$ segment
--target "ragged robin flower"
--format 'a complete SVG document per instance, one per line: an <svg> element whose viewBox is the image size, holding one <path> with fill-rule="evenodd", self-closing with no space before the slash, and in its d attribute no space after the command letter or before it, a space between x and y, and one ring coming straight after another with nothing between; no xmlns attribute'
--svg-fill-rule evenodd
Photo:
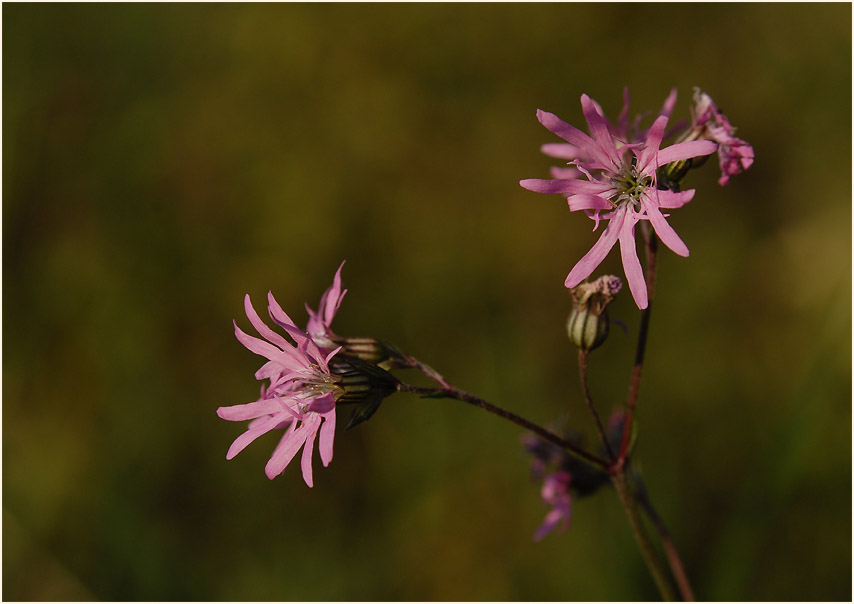
<svg viewBox="0 0 854 604"><path fill-rule="evenodd" d="M594 230L603 219L608 221L608 226L590 250L571 270L565 281L566 288L573 288L590 275L619 240L623 266L630 290L638 307L644 310L648 305L647 289L635 242L635 225L642 220L648 220L663 243L678 255L689 256L688 248L667 221L662 211L680 207L693 198L694 190L679 192L659 189L657 185L657 170L667 164L713 153L717 148L716 143L706 140L685 141L660 149L668 120L668 115L660 115L653 123L642 142L630 143L615 137L597 105L586 95L582 95L581 103L592 137L547 112L538 109L538 119L548 129L576 147L583 158L571 161L586 178L528 179L519 182L524 188L541 193L560 194L566 197L571 211L582 210L595 222Z"/></svg>
<svg viewBox="0 0 854 604"><path fill-rule="evenodd" d="M247 430L234 441L227 453L227 459L231 459L262 434L275 430L285 431L265 468L266 475L271 479L281 474L302 447L301 467L304 480L309 487L313 486L312 457L316 439L322 464L326 467L332 460L336 418L336 400L346 393L339 383L341 379L330 371L329 364L340 348L327 352L322 352L309 335L298 328L270 293L268 310L273 321L290 336L294 343L272 329L259 318L247 294L244 305L248 320L264 339L248 335L235 325L235 336L246 348L268 360L255 374L257 379L269 381L262 388L260 397L256 402L219 408L216 413L222 418L231 421L251 420Z"/></svg>
<svg viewBox="0 0 854 604"><path fill-rule="evenodd" d="M722 174L718 181L721 186L728 184L730 176L737 174L751 167L754 160L754 151L752 146L746 141L734 136L735 129L710 96L698 88L694 88L694 99L695 105L692 109L693 125L684 140L708 139L718 143L718 151L719 163Z"/></svg>

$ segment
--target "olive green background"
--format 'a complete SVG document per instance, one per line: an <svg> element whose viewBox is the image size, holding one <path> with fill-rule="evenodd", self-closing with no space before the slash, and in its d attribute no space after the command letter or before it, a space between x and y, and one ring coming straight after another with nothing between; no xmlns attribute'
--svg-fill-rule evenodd
<svg viewBox="0 0 854 604"><path fill-rule="evenodd" d="M248 329L242 304L247 291L261 308L268 289L300 323L305 301L315 306L342 258L348 293L334 326L340 334L384 338L439 369L456 385L544 424L560 418L593 437L563 325L570 308L564 276L597 237L585 216L569 212L563 199L522 190L518 180L546 176L550 162L538 145L558 141L534 117L540 107L584 128L578 97L587 92L616 117L624 84L633 92L633 111L656 111L673 85L680 93L675 115L687 119L693 85L708 91L756 150L755 167L720 188L714 160L687 177L696 198L670 218L692 252L688 260L663 251L639 412L638 454L651 494L680 548L699 598L715 600L851 600L851 7L847 4L158 5L3 5L3 597L8 600L641 600L657 597L612 489L575 502L570 531L531 541L545 513L515 426L458 402L393 395L370 422L336 436L334 460L307 489L296 466L270 482L262 469L277 439L269 434L226 463L225 451L244 426L217 419L216 407L255 400L259 359L234 340L231 320ZM624 323L591 358L592 391L604 415L625 400L639 315L628 294L619 297L610 316ZM598 272L623 273L615 251Z"/></svg>

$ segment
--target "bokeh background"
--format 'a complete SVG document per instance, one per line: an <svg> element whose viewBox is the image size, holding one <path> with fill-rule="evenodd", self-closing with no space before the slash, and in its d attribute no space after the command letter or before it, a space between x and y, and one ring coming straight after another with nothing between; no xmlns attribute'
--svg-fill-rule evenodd
<svg viewBox="0 0 854 604"><path fill-rule="evenodd" d="M563 323L570 309L564 276L595 239L589 220L568 211L563 200L522 190L519 179L546 176L550 162L538 145L558 141L535 121L538 107L583 126L578 96L586 91L614 116L629 85L635 110L657 110L673 85L681 92L675 115L687 118L693 85L707 90L756 149L756 165L722 189L714 160L688 177L697 197L671 219L692 252L688 260L663 252L639 414L638 454L651 494L683 554L698 597L715 600L847 600L851 599L851 5L845 4L109 5L8 4L3 6L3 598L15 600L638 600L657 597L613 490L576 501L570 531L531 541L545 513L515 426L458 402L394 395L370 422L337 435L335 459L308 489L296 468L269 482L262 471L277 437L262 438L229 463L224 452L244 427L217 419L216 407L254 400L259 359L233 339L232 318L248 330L241 302L247 292L260 302L268 289L301 322L304 302L315 305L342 259L348 295L334 325L342 335L382 337L436 367L457 385L544 424L561 418L592 437ZM604 414L625 400L639 313L624 295L610 313L624 324L591 359L593 393ZM615 252L602 269L622 273Z"/></svg>

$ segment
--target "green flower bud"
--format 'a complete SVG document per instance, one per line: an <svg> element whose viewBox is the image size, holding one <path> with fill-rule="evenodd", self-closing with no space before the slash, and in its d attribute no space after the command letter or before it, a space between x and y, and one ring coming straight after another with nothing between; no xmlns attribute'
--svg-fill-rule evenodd
<svg viewBox="0 0 854 604"><path fill-rule="evenodd" d="M618 277L610 275L605 275L590 283L583 283L571 290L574 306L567 322L567 330L570 341L581 350L590 351L601 345L605 340L609 332L609 320L606 308L623 285Z"/></svg>

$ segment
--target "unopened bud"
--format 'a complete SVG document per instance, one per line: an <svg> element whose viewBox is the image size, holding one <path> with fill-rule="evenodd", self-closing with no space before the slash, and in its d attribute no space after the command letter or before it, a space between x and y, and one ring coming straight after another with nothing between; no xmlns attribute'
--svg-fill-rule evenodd
<svg viewBox="0 0 854 604"><path fill-rule="evenodd" d="M605 275L590 283L583 283L571 290L574 306L567 323L567 330L570 341L580 349L586 351L591 351L601 345L605 340L609 332L609 320L606 308L623 285L618 277L611 275Z"/></svg>

